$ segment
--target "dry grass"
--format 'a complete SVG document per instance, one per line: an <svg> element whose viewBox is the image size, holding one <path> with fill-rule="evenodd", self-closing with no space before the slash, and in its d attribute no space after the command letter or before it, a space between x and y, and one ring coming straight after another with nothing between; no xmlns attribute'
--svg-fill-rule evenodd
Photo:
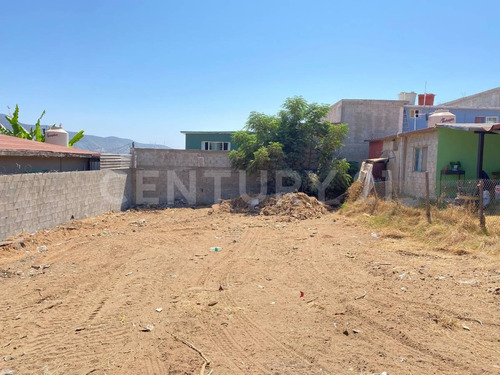
<svg viewBox="0 0 500 375"><path fill-rule="evenodd" d="M444 250L459 253L481 250L491 253L500 254L500 219L495 217L487 218L487 230L483 231L480 227L478 217L470 211L462 208L452 206L440 209L432 205L431 211L432 223L428 224L424 208L405 206L399 203L388 201L376 200L372 198L358 199L354 202L350 200L342 207L341 212L347 216L358 217L373 227L377 229L382 237L401 239L412 239L424 244L429 248L436 250Z"/></svg>

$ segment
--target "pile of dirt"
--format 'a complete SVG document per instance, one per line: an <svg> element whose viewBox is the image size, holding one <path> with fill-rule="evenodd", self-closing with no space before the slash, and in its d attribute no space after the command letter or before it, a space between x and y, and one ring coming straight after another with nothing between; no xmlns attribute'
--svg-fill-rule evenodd
<svg viewBox="0 0 500 375"><path fill-rule="evenodd" d="M288 193L288 194L272 196L265 199L259 202L256 198L249 202L241 197L223 201L218 205L213 207L211 214L217 211L231 213L235 213L258 214L268 216L279 216L286 220L303 220L313 218L318 218L327 213L326 206L315 198L302 193Z"/></svg>
<svg viewBox="0 0 500 375"><path fill-rule="evenodd" d="M241 197L236 198L222 201L218 206L218 210L222 212L233 213L248 213L251 209L252 208L250 204L245 200Z"/></svg>
<svg viewBox="0 0 500 375"><path fill-rule="evenodd" d="M290 219L294 219L303 220L313 218L319 218L328 212L324 204L317 200L316 198L303 193L289 193L284 195L271 197L266 200L259 214L268 216L270 215L286 217Z"/></svg>

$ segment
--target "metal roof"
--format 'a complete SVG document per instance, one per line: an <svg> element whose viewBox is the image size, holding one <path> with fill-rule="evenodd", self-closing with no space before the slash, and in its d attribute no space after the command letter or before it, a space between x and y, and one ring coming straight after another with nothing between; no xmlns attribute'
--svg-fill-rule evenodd
<svg viewBox="0 0 500 375"><path fill-rule="evenodd" d="M0 156L31 156L54 157L78 157L89 158L93 156L99 156L99 153L72 148L41 142L34 141L0 134Z"/></svg>
<svg viewBox="0 0 500 375"><path fill-rule="evenodd" d="M500 133L500 123L437 123L436 126L438 128L445 128L458 130L478 132L487 132Z"/></svg>

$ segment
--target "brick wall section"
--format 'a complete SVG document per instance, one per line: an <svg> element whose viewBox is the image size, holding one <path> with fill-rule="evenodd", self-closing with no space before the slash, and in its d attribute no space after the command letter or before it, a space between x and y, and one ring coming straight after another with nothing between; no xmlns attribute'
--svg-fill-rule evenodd
<svg viewBox="0 0 500 375"><path fill-rule="evenodd" d="M120 171L102 170L100 171L89 171L6 175L0 176L0 240L23 231L32 232L62 224L70 220L72 216L76 219L94 216L113 210L122 210L131 206L133 202L131 172L126 170Z"/></svg>
<svg viewBox="0 0 500 375"><path fill-rule="evenodd" d="M438 132L427 132L429 133L417 134L408 136L407 141L405 172L403 193L409 195L417 197L425 197L426 188L425 187L425 172L414 172L414 149L418 147L428 147L427 162L427 171L429 172L430 192L431 198L435 198L436 186L436 168L438 145Z"/></svg>

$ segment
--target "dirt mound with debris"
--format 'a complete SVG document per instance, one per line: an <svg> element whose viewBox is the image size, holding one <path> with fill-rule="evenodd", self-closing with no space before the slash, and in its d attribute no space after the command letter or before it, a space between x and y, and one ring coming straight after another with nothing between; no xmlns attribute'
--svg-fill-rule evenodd
<svg viewBox="0 0 500 375"><path fill-rule="evenodd" d="M313 218L318 218L327 213L326 206L315 198L316 197L309 196L303 193L289 193L284 195L271 197L267 199L259 214L268 216L272 215L277 216L282 216L291 219L303 220Z"/></svg>
<svg viewBox="0 0 500 375"><path fill-rule="evenodd" d="M244 213L249 214L253 213L268 216L279 216L288 221L295 220L303 220L313 218L318 218L327 213L326 206L315 198L302 193L288 193L288 194L272 196L260 201L256 197L249 202L241 197L223 201L218 205L214 205L209 215L219 211L229 213Z"/></svg>
<svg viewBox="0 0 500 375"><path fill-rule="evenodd" d="M230 213L248 213L252 208L251 204L249 203L241 197L236 198L222 201L219 205L214 205L211 209L216 210L223 212Z"/></svg>

